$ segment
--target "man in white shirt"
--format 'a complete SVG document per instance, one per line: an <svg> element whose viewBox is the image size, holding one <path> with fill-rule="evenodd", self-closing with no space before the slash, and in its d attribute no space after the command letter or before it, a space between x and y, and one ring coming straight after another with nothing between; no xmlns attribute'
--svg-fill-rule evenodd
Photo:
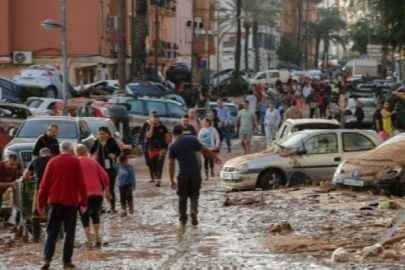
<svg viewBox="0 0 405 270"><path fill-rule="evenodd" d="M310 84L310 82L308 82L303 88L303 95L304 99L303 100L303 104L304 108L306 103L307 103L307 99L312 90L312 88Z"/></svg>
<svg viewBox="0 0 405 270"><path fill-rule="evenodd" d="M257 99L252 90L250 90L249 89L248 94L244 99L249 101L249 110L254 111L252 112L256 113Z"/></svg>
<svg viewBox="0 0 405 270"><path fill-rule="evenodd" d="M267 109L265 119L265 126L266 140L267 146L271 145L274 136L275 136L281 121L281 117L279 112L275 107L275 106L274 102L270 102L269 105L269 109Z"/></svg>

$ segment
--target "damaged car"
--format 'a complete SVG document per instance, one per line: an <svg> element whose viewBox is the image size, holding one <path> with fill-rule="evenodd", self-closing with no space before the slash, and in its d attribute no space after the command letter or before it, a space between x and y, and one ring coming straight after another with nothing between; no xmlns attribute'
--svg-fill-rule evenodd
<svg viewBox="0 0 405 270"><path fill-rule="evenodd" d="M404 153L405 145L405 134L400 134L388 140L375 149L352 158L347 159L338 166L333 177L333 182L338 185L352 186L357 187L377 187L387 192L392 195L401 196L401 197L405 195L405 169L404 171L405 157Z"/></svg>
<svg viewBox="0 0 405 270"><path fill-rule="evenodd" d="M259 188L264 190L271 189L284 185L291 186L299 183L312 182L318 182L332 179L333 174L338 166L342 161L373 149L382 143L381 139L375 131L367 130L351 130L338 129L334 130L306 130L294 133L283 139L273 147L270 148L263 152L248 155L235 158L228 161L224 164L220 174L224 188L228 190L237 190L254 189Z"/></svg>

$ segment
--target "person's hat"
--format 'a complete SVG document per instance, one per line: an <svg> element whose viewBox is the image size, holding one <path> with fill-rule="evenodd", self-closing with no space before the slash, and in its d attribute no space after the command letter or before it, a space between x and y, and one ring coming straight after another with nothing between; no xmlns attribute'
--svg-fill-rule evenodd
<svg viewBox="0 0 405 270"><path fill-rule="evenodd" d="M44 153L45 152L49 152L50 153L51 152L49 148L45 147L40 150L40 154Z"/></svg>

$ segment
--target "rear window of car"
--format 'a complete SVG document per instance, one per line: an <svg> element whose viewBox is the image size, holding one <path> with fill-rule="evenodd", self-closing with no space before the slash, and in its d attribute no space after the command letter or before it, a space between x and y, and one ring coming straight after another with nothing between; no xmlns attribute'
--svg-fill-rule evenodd
<svg viewBox="0 0 405 270"><path fill-rule="evenodd" d="M310 124L306 124L294 126L293 131L294 132L296 132L304 130L324 129L340 129L341 127L341 126L337 124L319 123L308 123Z"/></svg>

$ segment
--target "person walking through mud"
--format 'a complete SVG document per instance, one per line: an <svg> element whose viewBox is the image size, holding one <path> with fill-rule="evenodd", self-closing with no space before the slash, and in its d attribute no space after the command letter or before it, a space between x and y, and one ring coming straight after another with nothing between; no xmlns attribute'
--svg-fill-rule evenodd
<svg viewBox="0 0 405 270"><path fill-rule="evenodd" d="M238 112L237 120L240 124L239 135L240 139L240 143L242 147L244 150L244 155L250 154L250 150L251 142L253 135L254 131L256 134L258 130L258 122L255 114L253 111L249 110L249 101L245 100L243 104L243 109ZM238 131L238 129L236 125L235 127L235 133L239 132Z"/></svg>
<svg viewBox="0 0 405 270"><path fill-rule="evenodd" d="M212 125L217 131L219 135L220 142L222 142L223 138L223 135L221 131L221 122L218 116L217 110L215 109L211 109L210 112L210 118L212 121ZM220 148L219 148L215 151L218 153L220 152Z"/></svg>
<svg viewBox="0 0 405 270"><path fill-rule="evenodd" d="M279 126L281 121L281 117L279 112L275 107L275 106L274 102L269 102L269 107L266 111L265 120L264 119L266 138L266 146L270 146L273 140L273 139L276 135Z"/></svg>
<svg viewBox="0 0 405 270"><path fill-rule="evenodd" d="M161 184L162 172L165 158L168 146L171 142L171 140L167 127L163 125L160 121L159 114L154 114L151 126L147 130L146 137L148 141L149 147L148 153L151 159L151 164L154 177L157 181L155 185L159 188Z"/></svg>
<svg viewBox="0 0 405 270"><path fill-rule="evenodd" d="M228 107L224 105L223 101L219 98L217 101L217 106L216 111L217 109L218 118L220 119L221 127L221 133L223 133L224 138L225 138L228 149L228 153L232 152L231 151L230 128L229 124L231 113L230 115L230 111ZM222 145L222 141L221 139L221 143Z"/></svg>
<svg viewBox="0 0 405 270"><path fill-rule="evenodd" d="M111 209L111 213L117 213L116 208L116 203L115 184L117 175L117 171L113 168L112 164L115 159L121 154L121 150L113 137L108 137L109 131L107 127L103 126L98 128L97 138L91 147L89 152L93 159L97 160L103 169L107 172L109 179L109 189L111 196L110 205Z"/></svg>
<svg viewBox="0 0 405 270"><path fill-rule="evenodd" d="M42 148L46 148L50 149L51 155L54 156L58 155L60 152L59 147L59 143L56 137L57 137L59 130L58 126L53 123L48 126L47 132L43 135L39 136L34 144L32 152L33 156L34 159L38 157L39 153Z"/></svg>
<svg viewBox="0 0 405 270"><path fill-rule="evenodd" d="M209 118L205 118L203 121L203 125L204 127L200 130L198 138L201 143L206 147L213 151L214 152L218 150L219 148L219 144L220 142L218 133L214 127L212 127L212 120ZM203 153L204 161L205 180L209 180L209 171L212 178L215 176L214 171L214 163L213 159L209 156Z"/></svg>
<svg viewBox="0 0 405 270"><path fill-rule="evenodd" d="M105 193L105 197L108 201L112 198L109 189L104 189L104 187L109 187L109 180L107 172L102 168L98 162L89 157L87 147L79 143L74 149L75 154L79 160L82 167L83 177L84 178L87 192L87 211L83 212L79 209L80 218L84 229L86 240L87 240L86 245L88 248L92 248L92 241L90 231L90 220L91 218L95 241L95 246L101 246L100 229L100 214L103 200L103 196Z"/></svg>
<svg viewBox="0 0 405 270"><path fill-rule="evenodd" d="M157 111L151 111L149 114L149 119L144 123L139 132L138 140L139 144L139 149L143 151L144 156L146 164L149 170L149 172L151 179L148 181L151 183L155 182L155 177L153 172L151 163L151 159L149 155L149 142L146 138L146 134L147 130L150 127L153 120L153 115L155 115Z"/></svg>
<svg viewBox="0 0 405 270"><path fill-rule="evenodd" d="M118 159L120 164L114 163L114 167L118 172L118 179L120 195L120 199L122 212L121 213L121 217L127 216L127 207L128 205L129 214L134 214L134 208L132 192L136 189L136 182L134 170L132 165L128 164L128 159L126 155L121 155Z"/></svg>
<svg viewBox="0 0 405 270"><path fill-rule="evenodd" d="M189 124L189 116L190 115L186 114L182 116L182 121L183 133L184 135L193 136L197 136L198 134L195 129L194 126Z"/></svg>
<svg viewBox="0 0 405 270"><path fill-rule="evenodd" d="M32 231L32 236L30 240L34 243L38 243L41 233L40 221L41 217L37 209L37 205L36 204L39 187L43 177L46 167L48 163L51 159L51 153L49 148L43 148L39 151L40 156L32 161L29 166L24 172L24 181L30 181L31 177L35 172L36 179L35 190L33 198L32 219L31 217Z"/></svg>
<svg viewBox="0 0 405 270"><path fill-rule="evenodd" d="M179 198L179 220L182 225L186 225L188 219L187 210L188 197L190 200L190 209L191 225L198 225L198 204L202 179L198 161L195 152L200 151L205 155L206 155L214 160L217 165L221 164L221 161L216 154L206 147L201 144L198 139L192 136L183 136L183 129L179 124L173 128L173 133L174 141L169 147L169 172L172 189L177 189L177 194ZM177 159L179 166L177 177L177 185L174 180L175 164Z"/></svg>
<svg viewBox="0 0 405 270"><path fill-rule="evenodd" d="M72 144L68 141L63 141L60 148L61 154L51 159L47 166L39 189L37 202L39 214L43 214L46 201L50 203L50 209L47 227L47 237L44 252L44 263L41 269L49 269L55 250L56 243L60 227L63 223L65 233L62 258L64 268L76 268L72 262L77 216L77 210L80 202L82 212L86 212L87 204L87 192L81 164L77 158L71 155L72 151Z"/></svg>

